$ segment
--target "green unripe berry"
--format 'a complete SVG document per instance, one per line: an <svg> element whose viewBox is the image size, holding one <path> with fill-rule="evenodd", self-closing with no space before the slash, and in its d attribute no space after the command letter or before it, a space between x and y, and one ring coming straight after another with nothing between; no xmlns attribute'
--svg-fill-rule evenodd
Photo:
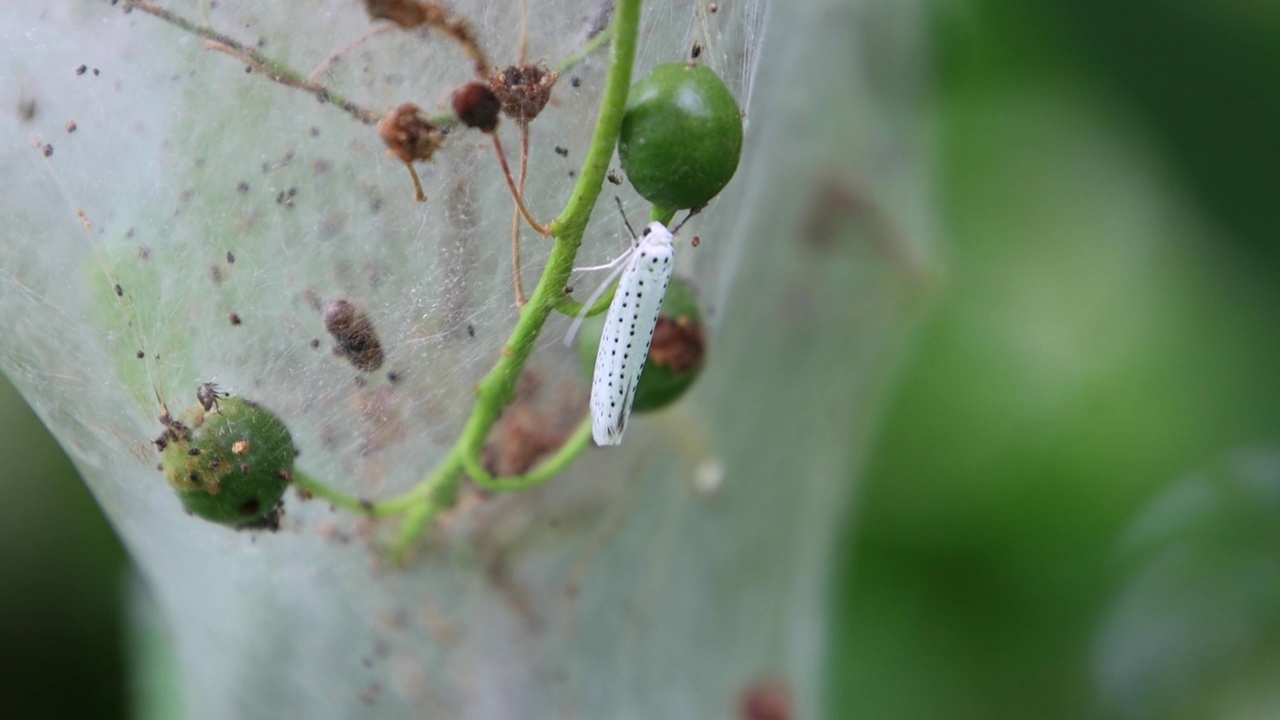
<svg viewBox="0 0 1280 720"><path fill-rule="evenodd" d="M674 63L657 66L631 88L618 142L619 159L630 181L640 195L658 207L670 211L702 207L723 189L735 172L740 158L743 136L741 114L732 94L715 72L703 66Z"/></svg>
<svg viewBox="0 0 1280 720"><path fill-rule="evenodd" d="M219 398L213 410L207 411L198 403L184 411L179 421L164 419L165 431L155 443L162 448L162 467L167 479L185 508L193 514L209 521L241 528L276 528L280 513L280 501L292 477L295 448L288 429L280 419L261 406L238 397Z"/></svg>
<svg viewBox="0 0 1280 720"><path fill-rule="evenodd" d="M646 362L637 387L632 412L637 413L658 409L674 402L694 383L705 363L706 342L701 313L691 288L687 282L677 277L670 281ZM603 329L604 314L585 320L580 332L579 353L582 366L587 377L592 375Z"/></svg>

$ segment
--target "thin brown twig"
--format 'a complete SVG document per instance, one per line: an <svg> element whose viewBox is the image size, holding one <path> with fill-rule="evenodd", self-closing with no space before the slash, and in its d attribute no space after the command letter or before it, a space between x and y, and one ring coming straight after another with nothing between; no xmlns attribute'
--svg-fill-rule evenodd
<svg viewBox="0 0 1280 720"><path fill-rule="evenodd" d="M275 72L267 65L259 61L241 49L230 46L220 41L209 39L205 39L205 49L224 53L243 62L254 70L283 85L313 92L325 92L323 87L310 83L302 82Z"/></svg>
<svg viewBox="0 0 1280 720"><path fill-rule="evenodd" d="M520 220L520 209L517 205L513 210L512 239L513 277L517 308L522 307L526 302L522 284L519 228ZM520 26L518 56L520 65L526 63L528 34L528 0L521 0ZM521 124L521 157L519 177L516 193L518 199L523 197L527 169L528 135L527 124Z"/></svg>
<svg viewBox="0 0 1280 720"><path fill-rule="evenodd" d="M520 198L523 198L525 190L528 166L530 139L529 127L528 124L521 124L521 152L517 190ZM548 233L543 237L549 237Z"/></svg>
<svg viewBox="0 0 1280 720"><path fill-rule="evenodd" d="M333 65L358 46L380 35L385 34L395 29L391 26L382 26L358 38L331 55L322 63L313 70L308 78L313 82L328 73Z"/></svg>
<svg viewBox="0 0 1280 720"><path fill-rule="evenodd" d="M414 29L424 25L442 32L457 42L472 61L477 75L482 78L487 77L490 66L486 55L481 47L475 30L466 20L441 4L430 0L365 0L364 4L371 18L389 20L404 29Z"/></svg>
<svg viewBox="0 0 1280 720"><path fill-rule="evenodd" d="M418 174L411 163L405 161L405 165L411 177L415 190L415 201L420 202L425 202L427 198Z"/></svg>
<svg viewBox="0 0 1280 720"><path fill-rule="evenodd" d="M323 86L309 81L283 64L211 28L197 24L145 0L125 0L124 9L142 11L186 31L206 39L208 48L225 53L243 61L269 78L281 84L310 92L324 102L331 103L347 112L365 124L375 124L381 116L364 108Z"/></svg>
<svg viewBox="0 0 1280 720"><path fill-rule="evenodd" d="M494 148L500 162L504 177L518 209L525 219L534 230L545 237L551 237L551 231L545 226L537 222L526 207L512 177L499 136L496 132L489 133L493 141Z"/></svg>
<svg viewBox="0 0 1280 720"><path fill-rule="evenodd" d="M528 124L520 124L521 136L521 151L518 182L518 193L522 198L525 188L528 166L529 148L529 128Z"/></svg>
<svg viewBox="0 0 1280 720"><path fill-rule="evenodd" d="M521 215L519 209L513 206L513 211L511 247L513 270L513 284L517 309L524 306L528 300L523 291L520 247L520 231Z"/></svg>
<svg viewBox="0 0 1280 720"><path fill-rule="evenodd" d="M528 0L521 0L521 14L520 37L518 51L519 64L525 64L527 57L528 33L528 17L529 13Z"/></svg>
<svg viewBox="0 0 1280 720"><path fill-rule="evenodd" d="M518 207L513 212L513 223L512 250L514 261L515 282L517 301L517 307L521 307L525 302L520 273L520 259L519 236L518 232L520 215ZM522 198L525 188L528 164L529 132L527 124L521 124L521 152L517 190L518 196Z"/></svg>

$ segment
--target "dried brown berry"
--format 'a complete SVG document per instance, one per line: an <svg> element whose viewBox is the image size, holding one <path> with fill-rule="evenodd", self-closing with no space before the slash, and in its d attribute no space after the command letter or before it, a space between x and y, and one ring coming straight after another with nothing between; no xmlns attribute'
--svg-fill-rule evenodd
<svg viewBox="0 0 1280 720"><path fill-rule="evenodd" d="M527 63L494 70L489 79L491 88L501 104L503 112L518 123L525 124L531 121L545 108L551 97L551 92L559 73L549 69L545 62L536 64Z"/></svg>
<svg viewBox="0 0 1280 720"><path fill-rule="evenodd" d="M675 317L668 315L660 315L656 325L650 348L649 362L656 366L667 366L674 374L683 374L701 366L704 360L706 343L702 325L686 315Z"/></svg>
<svg viewBox="0 0 1280 720"><path fill-rule="evenodd" d="M497 126L501 104L492 89L482 83L470 82L456 88L452 95L452 107L460 122L466 126L488 133L493 131Z"/></svg>
<svg viewBox="0 0 1280 720"><path fill-rule="evenodd" d="M428 121L417 106L411 103L406 103L384 116L376 125L380 136L395 156L407 164L418 160L429 161L435 151L443 141L443 136L437 127Z"/></svg>
<svg viewBox="0 0 1280 720"><path fill-rule="evenodd" d="M683 395L699 377L705 364L708 343L702 320L702 315L691 286L683 278L675 277L670 281L650 346L648 360L638 381L632 412L639 413L655 410L670 404ZM579 345L580 358L585 376L592 377L601 334L593 328L603 326L603 318L588 319L579 337L583 339Z"/></svg>

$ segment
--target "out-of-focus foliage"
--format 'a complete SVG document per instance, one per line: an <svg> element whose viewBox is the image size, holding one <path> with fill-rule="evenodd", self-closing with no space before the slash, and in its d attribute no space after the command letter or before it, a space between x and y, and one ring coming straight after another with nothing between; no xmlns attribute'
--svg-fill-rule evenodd
<svg viewBox="0 0 1280 720"><path fill-rule="evenodd" d="M1244 449L1209 467L1173 483L1145 507L1128 529L1121 544L1123 577L1113 602L1109 603L1096 639L1093 663L1101 700L1123 717L1274 717L1280 709L1275 680L1280 664L1280 542L1280 453Z"/></svg>
<svg viewBox="0 0 1280 720"><path fill-rule="evenodd" d="M868 473L837 606L842 630L831 672L839 717L1054 718L1275 716L1275 695L1248 691L1275 685L1277 643L1273 619L1280 614L1272 532L1223 540L1222 533L1279 521L1271 505L1190 498L1191 513L1165 519L1183 534L1139 559L1122 539L1191 472L1220 466L1242 446L1280 447L1280 291L1276 247L1280 218L1275 212L1276 127L1280 127L1280 14L1260 3L949 2L937 17L942 208L951 254L949 287L894 400ZM1169 573L1168 558L1188 549L1213 561ZM1215 522L1195 527L1199 509Z"/></svg>
<svg viewBox="0 0 1280 720"><path fill-rule="evenodd" d="M0 643L8 654L0 684L0 714L9 717L96 717L105 719L123 716L126 705L123 641L121 627L125 560L119 542L68 460L7 381L0 375L0 457L4 461L0 479L0 507L4 507L0 528Z"/></svg>

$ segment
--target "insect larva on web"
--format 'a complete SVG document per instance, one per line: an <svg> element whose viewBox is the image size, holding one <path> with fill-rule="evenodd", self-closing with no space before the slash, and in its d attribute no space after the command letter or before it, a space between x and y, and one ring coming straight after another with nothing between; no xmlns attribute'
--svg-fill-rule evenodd
<svg viewBox="0 0 1280 720"><path fill-rule="evenodd" d="M366 372L374 372L383 365L384 355L372 318L364 308L344 299L336 299L328 302L323 308L323 320L326 328L336 341L335 354L344 357L359 370Z"/></svg>

